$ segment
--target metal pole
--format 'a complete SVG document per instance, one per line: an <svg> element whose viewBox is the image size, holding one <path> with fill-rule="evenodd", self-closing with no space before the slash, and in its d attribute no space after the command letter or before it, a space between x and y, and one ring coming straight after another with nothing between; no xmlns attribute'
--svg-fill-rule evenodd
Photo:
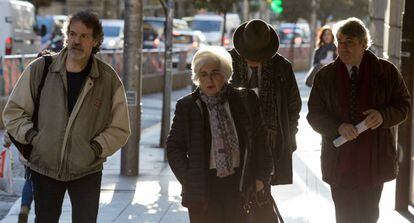
<svg viewBox="0 0 414 223"><path fill-rule="evenodd" d="M131 135L126 145L122 148L121 155L121 175L128 176L137 176L139 172L139 148L141 119L141 89L142 83L141 78L142 68L141 64L142 42L142 11L143 7L142 0L125 0L125 16L124 43L123 66L124 71L123 80L125 86L127 97L130 120L131 131Z"/></svg>
<svg viewBox="0 0 414 223"><path fill-rule="evenodd" d="M396 210L406 212L410 203L410 184L411 186L410 178L411 170L410 166L412 154L412 125L413 115L411 111L409 116L405 122L399 126L398 133L398 148L401 155L399 158L399 170L396 182ZM414 25L414 2L410 0L405 0L405 8L403 14L401 48L401 69L406 85L409 90L411 95L413 95L414 60L414 31L412 28Z"/></svg>
<svg viewBox="0 0 414 223"><path fill-rule="evenodd" d="M162 119L161 128L160 143L160 147L164 148L166 139L168 135L170 128L171 97L172 85L172 36L173 26L174 4L174 0L167 0L163 5L166 10L165 38L165 52L164 75L164 87L163 96Z"/></svg>
<svg viewBox="0 0 414 223"><path fill-rule="evenodd" d="M249 19L249 2L248 0L244 0L243 3L243 19L244 21L248 21Z"/></svg>

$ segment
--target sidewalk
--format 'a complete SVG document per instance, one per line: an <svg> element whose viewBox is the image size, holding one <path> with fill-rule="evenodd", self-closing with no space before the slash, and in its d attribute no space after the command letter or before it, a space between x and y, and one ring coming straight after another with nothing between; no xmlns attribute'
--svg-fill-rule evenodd
<svg viewBox="0 0 414 223"><path fill-rule="evenodd" d="M137 222L188 223L187 210L180 205L180 185L172 173L167 163L163 162L163 149L149 147L158 141L160 126L157 124L143 131L140 158L140 177L126 177L120 176L120 151L111 157L105 165L103 176L98 222ZM302 128L298 136L299 147L294 156L294 184L273 187L272 192L286 223L330 223L335 222L334 213L334 207L330 195L329 186L321 181L319 166L318 135L307 132L307 128ZM379 222L388 223L400 223L409 222L401 217L397 212L393 211L393 198L394 182L385 185L381 203L381 218ZM7 223L16 223L20 204L20 199L15 202L7 216L0 222ZM69 199L66 195L64 203L60 222L71 222L71 208ZM34 221L33 210L29 218L29 223ZM304 116L302 116L300 125L304 124ZM305 147L304 142L309 142Z"/></svg>

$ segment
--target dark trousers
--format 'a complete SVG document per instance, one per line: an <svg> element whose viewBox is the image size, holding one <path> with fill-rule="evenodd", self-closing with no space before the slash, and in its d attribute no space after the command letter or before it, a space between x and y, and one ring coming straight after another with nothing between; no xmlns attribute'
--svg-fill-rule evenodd
<svg viewBox="0 0 414 223"><path fill-rule="evenodd" d="M240 174L237 173L227 177L223 178L219 178L215 175L217 171L210 171L208 178L209 190L208 205L206 210L193 208L189 208L189 217L191 223L245 223L245 215L243 209L243 200L239 191Z"/></svg>
<svg viewBox="0 0 414 223"><path fill-rule="evenodd" d="M383 187L383 184L367 188L349 188L342 186L331 186L331 192L334 203L335 204L336 220L337 223L376 223L379 217L379 203Z"/></svg>
<svg viewBox="0 0 414 223"><path fill-rule="evenodd" d="M89 223L96 222L98 211L102 172L99 172L88 175L76 180L65 182L56 180L32 171L31 174L33 185L35 205L36 223L57 223L61 214L63 200L66 190L68 191L72 207L72 223Z"/></svg>

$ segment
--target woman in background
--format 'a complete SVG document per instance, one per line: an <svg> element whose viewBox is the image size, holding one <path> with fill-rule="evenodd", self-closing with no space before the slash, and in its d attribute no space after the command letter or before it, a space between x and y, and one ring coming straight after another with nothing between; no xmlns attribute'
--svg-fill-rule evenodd
<svg viewBox="0 0 414 223"><path fill-rule="evenodd" d="M306 78L306 83L310 88L313 84L313 80L315 75L320 68L325 65L333 61L337 56L337 51L336 46L334 43L334 37L333 32L331 26L325 25L319 29L317 36L316 43L316 47L314 53L311 70L309 72Z"/></svg>

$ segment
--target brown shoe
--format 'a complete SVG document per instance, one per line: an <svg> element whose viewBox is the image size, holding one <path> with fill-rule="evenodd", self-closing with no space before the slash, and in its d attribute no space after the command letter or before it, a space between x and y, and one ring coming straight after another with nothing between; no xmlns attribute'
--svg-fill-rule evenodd
<svg viewBox="0 0 414 223"><path fill-rule="evenodd" d="M27 223L28 221L28 217L30 210L27 206L23 205L25 206L21 206L21 208L18 219L18 223Z"/></svg>
<svg viewBox="0 0 414 223"><path fill-rule="evenodd" d="M28 214L26 213L20 213L18 219L18 223L27 223L28 221Z"/></svg>

